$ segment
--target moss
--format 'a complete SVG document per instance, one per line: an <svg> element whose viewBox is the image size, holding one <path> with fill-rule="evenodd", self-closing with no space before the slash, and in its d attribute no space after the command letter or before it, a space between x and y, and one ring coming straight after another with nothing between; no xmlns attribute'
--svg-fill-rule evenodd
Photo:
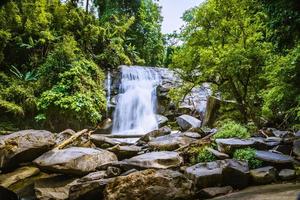
<svg viewBox="0 0 300 200"><path fill-rule="evenodd" d="M211 153L211 152L207 150L208 145L204 145L206 146L194 147L193 147L188 151L190 155L189 156L189 163L194 164L204 162L210 162L216 160L217 160L216 156Z"/></svg>
<svg viewBox="0 0 300 200"><path fill-rule="evenodd" d="M224 123L219 130L214 136L214 139L221 138L239 138L243 139L248 138L250 137L250 133L248 132L247 128L240 124L233 121L228 121Z"/></svg>
<svg viewBox="0 0 300 200"><path fill-rule="evenodd" d="M263 162L257 159L256 160L255 153L255 149L249 148L245 148L247 149L239 149L234 152L233 157L234 158L241 161L246 161L248 164L250 169L253 169L261 167L263 164Z"/></svg>

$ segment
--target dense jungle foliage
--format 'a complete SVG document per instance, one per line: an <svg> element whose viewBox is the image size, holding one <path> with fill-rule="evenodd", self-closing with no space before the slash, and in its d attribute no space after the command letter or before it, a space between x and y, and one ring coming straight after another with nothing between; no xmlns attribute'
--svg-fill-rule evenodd
<svg viewBox="0 0 300 200"><path fill-rule="evenodd" d="M186 21L186 25L176 37L183 41L183 45L169 45L167 53L169 52L168 58L172 58L168 65L177 70L186 83L182 88L172 91L171 96L177 98L195 86L205 82L211 83L214 95L219 96L225 100L234 100L236 104L235 108L236 112L231 109L227 113L223 112L223 119L239 121L245 124L251 122L258 126L270 125L282 128L290 127L299 128L300 122L300 47L299 39L300 27L300 3L295 0L288 1L280 0L271 1L267 0L262 1L252 0L208 0L199 6L187 11L182 18Z"/></svg>
<svg viewBox="0 0 300 200"><path fill-rule="evenodd" d="M104 85L104 72L110 68L115 68L122 64L162 65L164 53L163 36L160 30L162 20L159 6L150 0L134 1L88 1L28 0L20 1L8 0L1 3L0 16L0 129L29 128L44 127L53 130L59 130L70 127L77 129L89 126L94 126L102 120L106 107Z"/></svg>
<svg viewBox="0 0 300 200"><path fill-rule="evenodd" d="M105 114L106 105L104 83L106 69L116 68L122 64L130 65L134 64L169 67L176 70L186 82L182 87L171 91L170 95L177 102L192 88L209 81L214 95L226 100L235 100L234 110L221 112L222 119L230 119L244 124L253 123L257 126L270 125L282 128L300 128L300 3L296 0L261 0L207 0L199 6L187 11L183 17L186 23L181 32L163 36L161 29L162 16L157 2L152 0L40 0L5 0L0 3L0 130L12 130L20 128L45 128L53 130L68 128L76 129L94 126L102 120Z"/></svg>

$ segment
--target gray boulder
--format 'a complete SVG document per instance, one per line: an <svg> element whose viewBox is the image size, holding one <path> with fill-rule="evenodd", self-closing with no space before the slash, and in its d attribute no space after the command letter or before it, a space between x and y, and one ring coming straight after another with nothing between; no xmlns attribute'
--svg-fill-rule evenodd
<svg viewBox="0 0 300 200"><path fill-rule="evenodd" d="M164 136L170 134L172 130L167 126L163 126L165 127L162 127L157 130L152 131L146 134L140 138L137 142L137 144L143 144L148 142L155 138L162 136Z"/></svg>
<svg viewBox="0 0 300 200"><path fill-rule="evenodd" d="M138 146L133 145L127 146L126 146L117 145L112 147L107 149L107 150L112 152L116 154L119 160L127 159L138 155L138 153L142 151L142 148Z"/></svg>
<svg viewBox="0 0 300 200"><path fill-rule="evenodd" d="M290 156L279 153L276 153L268 151L256 151L256 158L263 161L274 164L292 164L293 162L293 158Z"/></svg>
<svg viewBox="0 0 300 200"><path fill-rule="evenodd" d="M182 164L183 160L181 156L176 152L168 151L161 151L159 152L153 152L147 153L127 159L122 161L124 165L135 167L143 169L151 168L158 169L164 169L178 167Z"/></svg>
<svg viewBox="0 0 300 200"><path fill-rule="evenodd" d="M201 125L201 121L196 118L189 115L182 115L178 117L177 116L176 120L178 124L181 128L184 132L185 131L191 128L199 128Z"/></svg>
<svg viewBox="0 0 300 200"><path fill-rule="evenodd" d="M282 169L279 173L279 178L282 180L291 180L295 178L296 178L296 171L292 169Z"/></svg>
<svg viewBox="0 0 300 200"><path fill-rule="evenodd" d="M215 187L224 185L225 186L230 185L235 188L243 188L247 186L249 181L249 168L247 163L239 161L232 159L227 159L225 160L219 160L211 162L204 163L200 163L190 167L186 168L185 173L189 178L193 180L197 188Z"/></svg>
<svg viewBox="0 0 300 200"><path fill-rule="evenodd" d="M223 187L213 187L201 189L198 196L205 198L212 198L217 196L224 195L233 191L233 188L230 186L225 186Z"/></svg>
<svg viewBox="0 0 300 200"><path fill-rule="evenodd" d="M168 121L168 118L162 115L157 114L156 117L158 124L159 127L162 127L166 125Z"/></svg>
<svg viewBox="0 0 300 200"><path fill-rule="evenodd" d="M250 170L250 173L253 183L258 184L268 184L273 182L276 181L277 173L278 173L276 169L275 168L271 166L267 166L267 167L258 168L256 169Z"/></svg>
<svg viewBox="0 0 300 200"><path fill-rule="evenodd" d="M112 147L116 145L121 144L121 142L112 138L109 138L104 136L100 134L94 134L90 136L90 140L98 147L101 148L105 148L103 149L107 148Z"/></svg>
<svg viewBox="0 0 300 200"><path fill-rule="evenodd" d="M177 149L181 147L189 144L196 140L189 137L184 136L182 133L174 133L176 134L172 134L164 136L158 137L152 140L148 143L149 147L154 150L160 150L171 151Z"/></svg>
<svg viewBox="0 0 300 200"><path fill-rule="evenodd" d="M25 131L20 131L4 136L0 136L0 168L7 168L14 167L23 162L30 162L53 147L55 144L55 140L53 135L51 132L42 130L23 130Z"/></svg>
<svg viewBox="0 0 300 200"><path fill-rule="evenodd" d="M180 173L176 171L168 170L158 170L158 171L151 169L132 173L126 176L121 176L114 179L114 181L110 182L105 189L105 200L124 200L133 199L148 200L161 199L165 200L182 199L182 200L191 198L193 194L192 189L192 182Z"/></svg>
<svg viewBox="0 0 300 200"><path fill-rule="evenodd" d="M78 175L83 175L87 174L96 170L96 167L112 162L117 161L117 158L115 154L111 152L105 150L88 148L78 147L72 147L67 149L57 150L53 150L46 153L41 156L33 162L41 168L60 173Z"/></svg>
<svg viewBox="0 0 300 200"><path fill-rule="evenodd" d="M229 138L227 139L216 139L216 141L218 148L219 151L225 153L231 153L238 149L244 148L251 147L254 145L254 141L249 139L241 139L233 138Z"/></svg>

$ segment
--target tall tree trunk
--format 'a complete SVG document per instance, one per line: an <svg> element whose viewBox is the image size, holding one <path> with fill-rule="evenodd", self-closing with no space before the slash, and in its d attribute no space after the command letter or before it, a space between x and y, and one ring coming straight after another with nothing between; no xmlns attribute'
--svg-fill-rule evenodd
<svg viewBox="0 0 300 200"><path fill-rule="evenodd" d="M89 0L86 0L86 11L88 14L89 10Z"/></svg>

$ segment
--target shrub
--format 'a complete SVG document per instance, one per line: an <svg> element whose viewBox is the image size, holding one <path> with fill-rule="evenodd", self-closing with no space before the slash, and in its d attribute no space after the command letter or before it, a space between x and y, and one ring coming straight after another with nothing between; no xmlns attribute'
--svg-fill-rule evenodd
<svg viewBox="0 0 300 200"><path fill-rule="evenodd" d="M202 146L200 147L194 147L189 150L190 156L190 163L193 164L204 162L209 162L213 161L217 159L215 155L214 155L209 151L207 150L207 146Z"/></svg>
<svg viewBox="0 0 300 200"><path fill-rule="evenodd" d="M234 152L233 158L234 158L241 161L246 161L248 164L250 169L254 169L262 166L263 162L255 158L255 149L249 148L245 148L247 149L239 149Z"/></svg>
<svg viewBox="0 0 300 200"><path fill-rule="evenodd" d="M220 129L214 136L215 139L220 138L249 138L250 136L250 135L246 127L245 127L240 124L233 121L228 121L223 124Z"/></svg>

